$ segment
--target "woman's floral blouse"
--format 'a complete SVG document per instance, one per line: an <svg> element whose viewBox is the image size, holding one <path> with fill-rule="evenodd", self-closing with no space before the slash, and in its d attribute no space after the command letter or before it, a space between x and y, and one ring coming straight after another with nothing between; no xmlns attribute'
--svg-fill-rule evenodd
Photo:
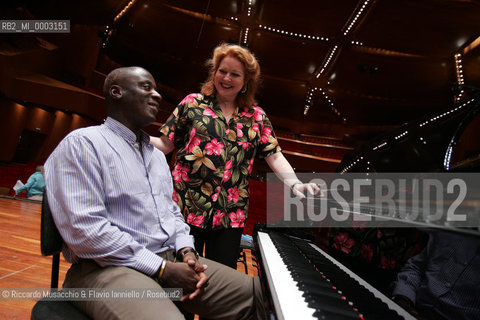
<svg viewBox="0 0 480 320"><path fill-rule="evenodd" d="M172 170L175 191L174 198L183 213L188 224L203 228L209 226L214 229L225 228L239 228L244 227L247 216L249 198L248 179L252 170L254 158L263 158L281 151L270 122L265 113L260 107L254 106L241 110L237 109L228 124L215 97L198 94L191 94L183 99L159 131L168 137L174 144L178 151L176 155L176 162Z"/></svg>
<svg viewBox="0 0 480 320"><path fill-rule="evenodd" d="M356 227L352 228L331 228L329 231L330 246L344 256L343 259L349 260L348 257L353 260L362 261L363 264L373 264L378 266L382 269L393 270L399 271L400 269L410 257L420 252L422 248L426 243L426 239L425 234L417 230L410 228L369 228Z"/></svg>

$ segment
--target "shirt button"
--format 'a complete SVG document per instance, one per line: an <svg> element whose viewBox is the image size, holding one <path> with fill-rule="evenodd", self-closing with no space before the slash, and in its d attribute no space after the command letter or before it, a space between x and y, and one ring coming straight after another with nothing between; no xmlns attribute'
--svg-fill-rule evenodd
<svg viewBox="0 0 480 320"><path fill-rule="evenodd" d="M447 288L450 288L450 282L446 282L445 285Z"/></svg>
<svg viewBox="0 0 480 320"><path fill-rule="evenodd" d="M164 219L162 217L160 220L161 223L164 223Z"/></svg>

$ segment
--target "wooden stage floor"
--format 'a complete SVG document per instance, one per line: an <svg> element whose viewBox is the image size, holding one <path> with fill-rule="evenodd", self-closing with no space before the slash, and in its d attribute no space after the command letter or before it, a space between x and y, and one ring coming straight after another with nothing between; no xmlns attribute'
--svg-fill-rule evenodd
<svg viewBox="0 0 480 320"><path fill-rule="evenodd" d="M42 257L40 251L40 216L41 204L37 202L7 198L0 198L0 290L7 288L50 288L51 257ZM0 301L0 319L4 320L17 319L21 320L30 319L31 310L36 301ZM63 283L64 276L70 265L61 256L59 284ZM257 270L252 265L250 250L246 250L248 275L257 275ZM237 269L241 272L245 272L243 265L239 263Z"/></svg>

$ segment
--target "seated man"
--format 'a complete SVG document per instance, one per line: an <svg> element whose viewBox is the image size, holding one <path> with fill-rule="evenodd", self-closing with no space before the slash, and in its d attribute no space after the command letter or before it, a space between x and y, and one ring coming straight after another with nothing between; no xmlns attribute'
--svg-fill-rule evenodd
<svg viewBox="0 0 480 320"><path fill-rule="evenodd" d="M458 233L430 230L428 244L421 253L409 259L407 263L398 275L396 285L393 291L394 300L405 309L418 318L435 320L444 319L480 319L480 237Z"/></svg>
<svg viewBox="0 0 480 320"><path fill-rule="evenodd" d="M24 191L28 192L27 193L27 198L31 200L37 200L42 201L45 188L45 184L43 176L43 166L36 166L36 172L31 175L28 179L27 183L16 190L14 194L18 195Z"/></svg>
<svg viewBox="0 0 480 320"><path fill-rule="evenodd" d="M139 67L114 69L106 78L104 88L108 117L103 125L75 130L62 140L45 164L46 189L53 217L65 243L63 254L72 265L66 276L64 288L182 288L184 295L179 303L166 299L117 299L82 301L74 302L93 319L182 319L183 315L177 307L206 318L225 319L264 319L264 313L262 295L258 277L251 277L209 260L197 257L188 227L172 198L173 185L170 172L163 153L149 144L149 137L141 128L153 122L159 109L160 94L156 90L155 81L149 72Z"/></svg>

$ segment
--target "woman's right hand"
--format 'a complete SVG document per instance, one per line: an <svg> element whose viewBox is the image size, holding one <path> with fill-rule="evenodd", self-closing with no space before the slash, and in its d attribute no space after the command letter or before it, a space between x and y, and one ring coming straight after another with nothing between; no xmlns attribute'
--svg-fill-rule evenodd
<svg viewBox="0 0 480 320"><path fill-rule="evenodd" d="M301 182L293 184L292 191L295 195L303 199L304 198L309 194L310 195L320 195L320 197L324 197L324 193L323 192L317 184L311 183L302 183Z"/></svg>

